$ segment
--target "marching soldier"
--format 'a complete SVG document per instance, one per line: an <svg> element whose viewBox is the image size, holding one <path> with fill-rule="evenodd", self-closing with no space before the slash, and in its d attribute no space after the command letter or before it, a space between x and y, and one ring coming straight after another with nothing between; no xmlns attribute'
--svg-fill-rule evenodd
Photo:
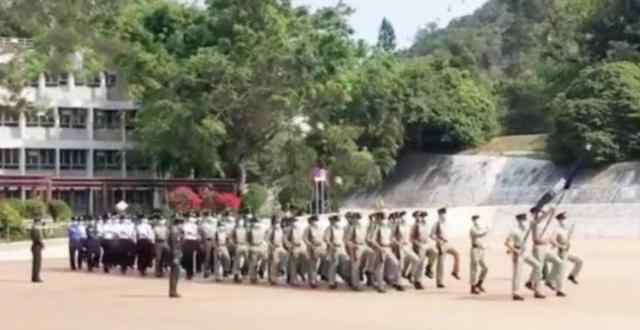
<svg viewBox="0 0 640 330"><path fill-rule="evenodd" d="M327 252L329 260L328 278L329 284L329 289L335 290L338 286L336 280L336 274L339 273L343 276L344 272L338 270L339 266L346 264L348 257L345 247L345 231L340 225L340 215L333 215L329 217L330 226L325 230L323 239L327 247Z"/></svg>
<svg viewBox="0 0 640 330"><path fill-rule="evenodd" d="M77 246L78 250L77 261L77 266L79 270L82 270L83 263L86 259L88 265L88 255L87 238L88 240L87 233L87 227L85 223L86 218L78 218L78 225L77 227L79 234L80 239Z"/></svg>
<svg viewBox="0 0 640 330"><path fill-rule="evenodd" d="M538 290L541 277L541 265L537 260L526 253L525 249L526 239L530 232L526 223L527 217L525 213L516 215L516 218L518 224L514 230L510 233L505 242L505 245L512 256L513 273L512 282L512 296L514 301L522 301L525 299L520 295L521 277L523 263L527 263L532 269L535 275L533 279L532 287L534 291L534 296L537 300L546 298Z"/></svg>
<svg viewBox="0 0 640 330"><path fill-rule="evenodd" d="M199 227L200 236L203 242L201 242L204 252L204 260L203 265L204 269L203 274L204 278L208 278L213 270L214 260L214 246L213 241L217 225L216 223L216 219L212 217L208 214L206 214L202 222Z"/></svg>
<svg viewBox="0 0 640 330"><path fill-rule="evenodd" d="M287 231L285 243L289 251L288 262L288 267L289 285L294 286L300 286L299 279L301 270L304 269L307 257L305 249L303 245L304 229L300 223L298 217L291 217L289 227Z"/></svg>
<svg viewBox="0 0 640 330"><path fill-rule="evenodd" d="M534 208L530 210L534 220L531 223L532 253L533 256L543 268L548 263L552 264L552 269L551 273L545 281L549 284L559 281L559 279L552 277L558 274L561 267L561 261L558 256L549 251L549 240L544 237L543 228L542 227L543 222L551 220L555 214L555 209L551 208L548 212ZM533 278L537 275L532 271L529 280L526 284L527 289L533 290ZM553 290L557 292L557 296L562 297L565 295L551 285L548 286Z"/></svg>
<svg viewBox="0 0 640 330"><path fill-rule="evenodd" d="M314 289L318 287L318 282L317 278L318 268L321 261L325 256L326 252L326 249L322 240L322 230L318 224L318 216L313 215L308 219L309 223L304 232L303 240L307 248L307 254L308 258L307 267L307 274L310 287Z"/></svg>
<svg viewBox="0 0 640 330"><path fill-rule="evenodd" d="M253 216L251 219L251 225L247 232L247 240L249 244L249 277L252 284L256 284L258 281L258 273L261 266L265 261L267 256L267 249L265 240L266 236L266 232L264 228L257 217Z"/></svg>
<svg viewBox="0 0 640 330"><path fill-rule="evenodd" d="M401 271L401 267L399 261L394 254L391 247L393 238L393 228L387 219L382 215L382 219L373 234L372 239L374 249L378 255L378 260L375 271L376 279L375 288L378 292L382 293L386 292L385 288L384 272L385 274L385 266L389 261L391 268L397 274L393 274L391 279L393 287L400 291L404 291L404 287L399 282L401 277L399 273Z"/></svg>
<svg viewBox="0 0 640 330"><path fill-rule="evenodd" d="M280 270L282 269L282 265L287 258L288 253L284 248L284 232L281 225L282 218L278 215L272 216L272 224L267 234L269 253L269 281L271 285L276 285L280 276Z"/></svg>
<svg viewBox="0 0 640 330"><path fill-rule="evenodd" d="M107 216L107 220L103 227L103 238L101 242L103 249L103 255L102 260L103 268L105 273L109 273L111 267L117 264L117 251L118 247L116 234L116 230L117 230L115 221Z"/></svg>
<svg viewBox="0 0 640 330"><path fill-rule="evenodd" d="M550 277L556 279L555 285L559 296L565 296L563 289L564 275L567 261L571 261L574 265L573 269L568 277L570 281L577 285L577 278L582 268L583 263L582 259L570 253L571 241L571 235L572 237L574 227L568 228L565 222L566 218L566 213L557 214L556 218L558 223L558 227L553 237L551 242L554 247L557 248L558 255L561 261L561 267Z"/></svg>
<svg viewBox="0 0 640 330"><path fill-rule="evenodd" d="M231 231L231 241L234 247L233 264L233 270L234 280L237 284L242 282L242 277L241 270L248 261L247 231L245 227L244 219L240 217L237 219L235 228Z"/></svg>
<svg viewBox="0 0 640 330"><path fill-rule="evenodd" d="M227 221L223 220L218 223L217 229L214 234L214 241L213 239L215 257L214 268L215 280L219 282L226 278L227 274L230 270L230 264L231 260L229 251L228 246L230 245L229 230L227 227Z"/></svg>
<svg viewBox="0 0 640 330"><path fill-rule="evenodd" d="M369 214L369 221L367 226L366 239L367 246L369 247L369 253L367 253L363 272L365 276L367 282L367 286L375 286L375 272L377 265L380 261L380 256L376 247L374 236L377 230L379 223L385 216L384 212L380 211L380 212Z"/></svg>
<svg viewBox="0 0 640 330"><path fill-rule="evenodd" d="M168 238L169 230L166 225L166 219L160 219L158 223L154 228L155 248L155 273L156 277L162 277L164 273L165 268L169 263L169 253L170 251L168 242Z"/></svg>
<svg viewBox="0 0 640 330"><path fill-rule="evenodd" d="M418 257L418 262L413 275L414 285L416 289L420 290L425 289L422 280L424 273L425 263L433 264L433 263L437 256L437 251L430 236L432 229L427 220L428 213L425 211L415 211L413 215L415 222L412 228L412 242Z"/></svg>
<svg viewBox="0 0 640 330"><path fill-rule="evenodd" d="M135 227L129 218L125 218L124 216L121 216L121 223L118 229L118 245L119 247L118 252L121 270L122 275L126 273L128 268L133 267L135 260L136 249L135 234Z"/></svg>
<svg viewBox="0 0 640 330"><path fill-rule="evenodd" d="M41 218L35 218L32 225L30 233L32 244L31 248L32 256L32 264L31 281L34 283L39 283L43 282L40 275L42 263L42 251L44 247L43 233L41 225Z"/></svg>
<svg viewBox="0 0 640 330"><path fill-rule="evenodd" d="M400 271L404 272L406 266L408 275L407 277L411 279L412 283L416 283L413 277L418 261L418 257L412 248L411 241L411 226L407 222L405 216L406 212L403 211L397 214L396 223L395 227L393 228L392 241L398 252L398 259Z"/></svg>
<svg viewBox="0 0 640 330"><path fill-rule="evenodd" d="M476 295L485 292L483 285L485 279L487 275L488 269L485 262L484 256L485 246L482 240L488 233L488 229L482 227L478 222L479 218L478 214L471 217L473 223L470 232L471 245L470 258L470 287L471 293ZM478 269L480 269L480 273L478 277Z"/></svg>
<svg viewBox="0 0 640 330"><path fill-rule="evenodd" d="M194 269L195 267L194 260L196 253L199 248L199 242L198 229L195 217L189 217L186 223L183 224L184 237L183 248L182 265L186 272L186 279L191 280L194 275Z"/></svg>
<svg viewBox="0 0 640 330"><path fill-rule="evenodd" d="M360 271L367 259L369 255L373 253L371 249L367 244L366 240L367 236L367 228L361 222L361 213L354 213L352 216L352 223L347 234L346 243L351 252L351 276L350 278L352 289L356 291L362 291L361 275Z"/></svg>
<svg viewBox="0 0 640 330"><path fill-rule="evenodd" d="M151 267L155 253L154 240L154 232L149 224L147 219L143 218L140 224L136 227L137 235L137 264L139 273L143 276L146 276L146 272L147 268Z"/></svg>
<svg viewBox="0 0 640 330"><path fill-rule="evenodd" d="M80 258L81 246L81 235L78 221L76 217L73 217L70 225L67 231L68 235L69 253L70 268L74 271L77 269L76 265Z"/></svg>
<svg viewBox="0 0 640 330"><path fill-rule="evenodd" d="M182 247L184 240L183 219L179 217L176 217L169 231L169 247L171 263L170 265L169 288L169 298L181 298L177 291L177 287L180 274L180 265L182 257Z"/></svg>
<svg viewBox="0 0 640 330"><path fill-rule="evenodd" d="M443 283L446 258L446 254L450 254L454 259L454 264L452 274L453 277L459 280L459 266L460 268L459 251L450 245L449 240L448 226L446 220L447 211L445 207L438 210L439 219L433 229L432 238L436 241L437 253L437 263L436 276L437 288L443 288L445 287Z"/></svg>
<svg viewBox="0 0 640 330"><path fill-rule="evenodd" d="M92 220L87 228L87 257L88 269L91 273L94 268L99 267L101 250L100 245L100 240L98 228L95 220Z"/></svg>

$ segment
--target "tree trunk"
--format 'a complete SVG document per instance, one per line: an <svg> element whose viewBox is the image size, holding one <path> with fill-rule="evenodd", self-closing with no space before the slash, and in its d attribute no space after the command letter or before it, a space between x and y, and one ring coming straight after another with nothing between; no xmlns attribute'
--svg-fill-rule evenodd
<svg viewBox="0 0 640 330"><path fill-rule="evenodd" d="M247 162L245 159L241 159L238 164L239 169L240 173L239 184L239 195L242 196L245 192L246 188L247 174Z"/></svg>

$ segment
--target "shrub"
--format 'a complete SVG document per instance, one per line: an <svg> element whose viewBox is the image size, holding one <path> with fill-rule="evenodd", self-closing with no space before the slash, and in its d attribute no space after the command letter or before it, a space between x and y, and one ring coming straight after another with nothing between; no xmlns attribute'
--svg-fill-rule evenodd
<svg viewBox="0 0 640 330"><path fill-rule="evenodd" d="M28 219L42 218L47 215L47 207L44 202L40 200L33 199L31 200L26 200L24 203L24 212L23 216Z"/></svg>
<svg viewBox="0 0 640 330"><path fill-rule="evenodd" d="M73 215L72 210L66 202L62 200L53 200L49 202L49 211L54 221L68 221Z"/></svg>
<svg viewBox="0 0 640 330"><path fill-rule="evenodd" d="M25 214L25 205L23 201L19 199L8 199L3 202L4 203L8 205L16 211L17 211L20 216L24 218L26 217Z"/></svg>
<svg viewBox="0 0 640 330"><path fill-rule="evenodd" d="M237 210L239 209L241 204L241 200L239 197L232 193L218 193L220 194L216 194L215 200L216 204L220 209L224 209L228 208L230 209Z"/></svg>
<svg viewBox="0 0 640 330"><path fill-rule="evenodd" d="M16 233L22 231L22 223L23 219L17 210L14 209L9 202L4 202L0 204L0 222L8 238L10 233Z"/></svg>
<svg viewBox="0 0 640 330"><path fill-rule="evenodd" d="M186 187L179 187L169 194L168 198L169 200L169 205L177 212L186 212L191 211L195 209L199 209L202 203L202 201L198 195L190 188Z"/></svg>
<svg viewBox="0 0 640 330"><path fill-rule="evenodd" d="M250 210L253 212L258 212L262 208L268 197L269 192L266 187L258 184L250 184L247 192L243 195L241 208L245 210Z"/></svg>

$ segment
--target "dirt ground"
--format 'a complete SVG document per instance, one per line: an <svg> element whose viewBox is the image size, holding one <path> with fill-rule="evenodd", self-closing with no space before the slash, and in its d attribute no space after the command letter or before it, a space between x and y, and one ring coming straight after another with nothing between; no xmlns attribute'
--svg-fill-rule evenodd
<svg viewBox="0 0 640 330"><path fill-rule="evenodd" d="M534 300L527 291L525 303L510 301L510 266L508 257L498 243L488 252L489 276L486 286L488 293L482 296L469 296L467 283L468 269L467 245L457 244L463 251L463 281L447 278L448 288L436 291L433 282L428 282L427 291L390 292L384 295L370 291L355 293L344 289L337 291L301 289L282 287L238 285L228 283L218 284L199 279L192 282L181 281L179 289L184 298L177 300L167 299L168 283L166 279L141 278L136 275L96 274L70 272L64 259L44 260L44 284L35 285L28 282L30 264L26 262L0 262L0 315L2 329L19 330L129 329L144 330L220 329L229 330L255 329L304 330L327 329L374 330L381 329L462 330L467 329L516 330L539 329L637 329L640 324L638 304L640 300L640 241L626 240L593 240L575 242L575 251L585 259L585 265L579 286L566 283L568 298L562 299L550 296L544 301Z"/></svg>

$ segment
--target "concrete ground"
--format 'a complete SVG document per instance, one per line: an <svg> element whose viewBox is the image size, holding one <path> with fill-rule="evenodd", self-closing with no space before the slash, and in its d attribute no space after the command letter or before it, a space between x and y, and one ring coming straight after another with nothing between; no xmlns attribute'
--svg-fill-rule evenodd
<svg viewBox="0 0 640 330"><path fill-rule="evenodd" d="M468 295L468 258L467 243L458 243L463 251L463 281L447 278L448 288L438 291L430 281L424 291L389 292L383 296L372 291L356 293L344 289L334 292L326 290L295 289L284 286L217 284L198 279L192 282L181 281L179 289L184 298L177 300L167 299L168 283L166 279L141 278L135 275L71 273L64 259L47 259L44 265L44 284L32 285L29 281L30 263L23 261L0 261L0 323L3 329L19 330L130 329L142 330L221 329L237 330L248 329L308 330L323 329L377 330L426 329L440 330L489 329L493 330L562 329L634 329L640 325L637 303L640 299L640 264L636 261L640 253L640 240L582 240L574 244L575 251L585 259L585 265L580 287L567 283L568 298L562 299L550 296L544 301L534 300L527 291L525 303L510 301L510 266L508 257L497 241L488 253L489 277L486 286L488 293L481 296Z"/></svg>

